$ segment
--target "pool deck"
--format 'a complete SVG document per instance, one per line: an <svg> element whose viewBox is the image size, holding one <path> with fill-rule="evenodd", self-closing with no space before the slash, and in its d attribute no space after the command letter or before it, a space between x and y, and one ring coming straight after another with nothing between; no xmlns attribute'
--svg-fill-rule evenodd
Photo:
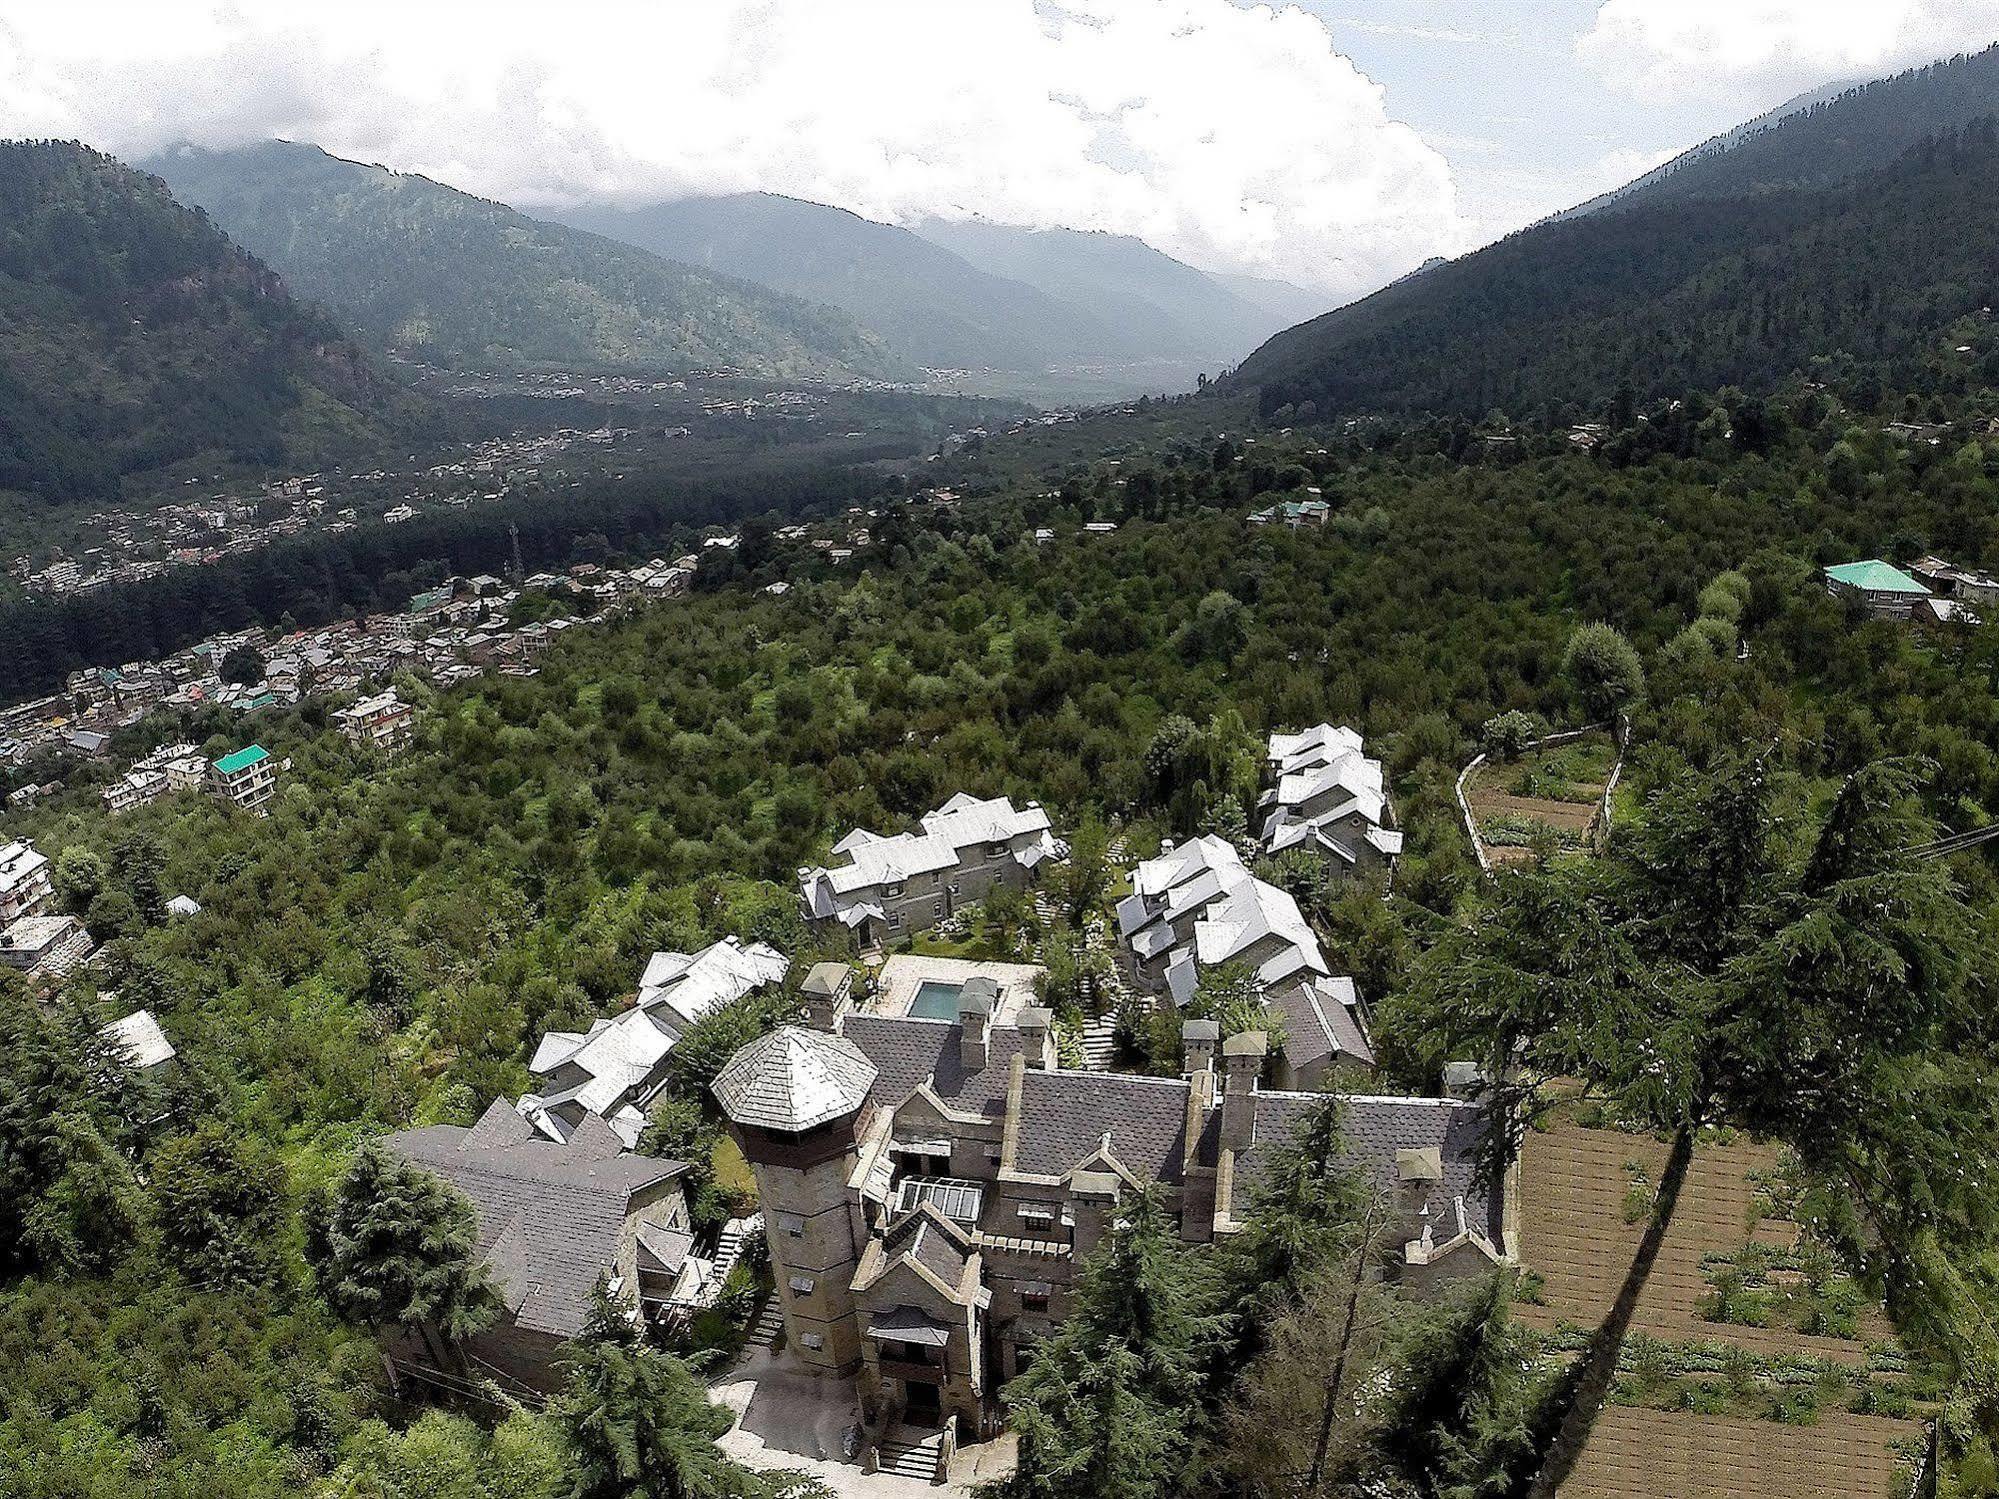
<svg viewBox="0 0 1999 1499"><path fill-rule="evenodd" d="M1044 970L1036 965L983 962L900 953L888 959L878 979L878 991L866 1005L866 1013L897 1017L906 1016L919 988L927 982L961 985L973 977L989 977L999 988L999 997L992 1023L1011 1026L1020 1009L1038 1004L1034 984Z"/></svg>

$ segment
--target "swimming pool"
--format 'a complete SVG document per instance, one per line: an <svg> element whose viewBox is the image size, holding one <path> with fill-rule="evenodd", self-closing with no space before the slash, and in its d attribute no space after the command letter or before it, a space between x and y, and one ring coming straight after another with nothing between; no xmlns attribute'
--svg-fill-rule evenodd
<svg viewBox="0 0 1999 1499"><path fill-rule="evenodd" d="M919 985L906 1012L909 1017L954 1020L958 1018L962 984L936 980L924 980Z"/></svg>

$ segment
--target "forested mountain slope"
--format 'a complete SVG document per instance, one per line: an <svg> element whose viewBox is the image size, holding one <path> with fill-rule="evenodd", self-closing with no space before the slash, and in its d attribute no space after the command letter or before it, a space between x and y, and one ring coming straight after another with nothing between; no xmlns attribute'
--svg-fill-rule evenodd
<svg viewBox="0 0 1999 1499"><path fill-rule="evenodd" d="M1933 356L1948 322L1990 304L1999 237L1992 190L1999 163L1991 112L1999 109L1999 54L1988 53L1874 84L1794 115L1588 216L1541 225L1275 337L1242 364L1235 386L1259 386L1265 411L1310 400L1327 412L1432 410L1470 416L1555 402L1601 404L1626 383L1638 397L1730 383L1766 384L1825 355L1871 366L1889 385L1908 385Z"/></svg>
<svg viewBox="0 0 1999 1499"><path fill-rule="evenodd" d="M1648 205L1675 199L1744 195L1786 188L1829 186L1893 164L1913 147L1999 110L1999 45L1974 55L1961 56L1838 92L1794 102L1766 128L1748 129L1724 149L1691 156L1644 186L1642 196Z"/></svg>
<svg viewBox="0 0 1999 1499"><path fill-rule="evenodd" d="M1071 367L1173 361L1220 368L1272 331L1325 306L1316 295L1284 282L1201 272L1130 238L972 223L924 223L913 230L872 221L844 210L770 194L740 194L624 208L587 204L556 215L561 221L653 252L846 309L903 357L930 370L1044 372ZM1134 377L1133 389L1146 389L1156 375Z"/></svg>
<svg viewBox="0 0 1999 1499"><path fill-rule="evenodd" d="M735 368L758 374L806 377L896 376L908 371L847 313L691 267L583 231L541 221L427 179L336 158L311 145L274 141L230 151L177 148L151 164L183 201L200 206L228 231L275 266L301 294L317 298L374 343L445 363L534 363Z"/></svg>
<svg viewBox="0 0 1999 1499"><path fill-rule="evenodd" d="M1067 229L1034 229L975 220L930 219L917 226L917 232L987 272L1020 281L1076 307L1086 309L1121 334L1115 352L1125 357L1210 356L1220 363L1238 358L1278 320L1271 313L1204 273L1132 237Z"/></svg>
<svg viewBox="0 0 1999 1499"><path fill-rule="evenodd" d="M846 309L910 361L929 368L986 367L1029 369L1102 351L1113 339L1093 315L1013 280L979 271L955 254L899 227L877 223L836 208L769 194L743 194L663 203L628 209L588 205L557 214L561 222L682 261Z"/></svg>
<svg viewBox="0 0 1999 1499"><path fill-rule="evenodd" d="M246 462L314 461L320 454L386 437L413 418L418 403L378 372L326 317L293 301L278 278L204 219L172 200L163 183L74 142L0 142L0 488L55 501L113 496L123 476L199 456Z"/></svg>

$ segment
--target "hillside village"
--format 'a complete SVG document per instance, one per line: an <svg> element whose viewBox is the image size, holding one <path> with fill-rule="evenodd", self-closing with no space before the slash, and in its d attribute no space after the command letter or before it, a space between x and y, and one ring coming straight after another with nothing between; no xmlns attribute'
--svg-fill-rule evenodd
<svg viewBox="0 0 1999 1499"><path fill-rule="evenodd" d="M1136 1073L1107 1053L1066 1066L1080 1039L1047 1005L1045 968L925 956L911 942L963 924L999 891L1034 897L1070 851L1041 808L957 795L901 834L856 830L833 846L834 866L799 871L799 914L854 961L820 960L802 974L771 945L728 938L696 953L656 952L627 1007L577 1033L549 1033L533 1049L534 1092L491 1101L473 1127L429 1126L390 1137L390 1146L463 1188L478 1208L480 1244L510 1314L466 1345L474 1365L524 1399L552 1390L600 1280L647 1326L670 1338L723 1299L754 1241L768 1258L775 1299L769 1334L858 1423L861 1466L943 1481L961 1452L1001 1433L997 1389L1063 1319L1074 1275L1127 1186L1158 1183L1191 1243L1240 1231L1258 1175L1312 1115L1333 1067L1341 1070L1355 1161L1393 1201L1404 1278L1415 1288L1516 1259L1513 1190L1474 1182L1482 1115L1469 1098L1369 1098L1368 1008L1350 978L1335 974L1292 898L1251 874L1235 846L1211 836L1130 867L1114 916L1121 980L1110 993L1123 1027L1169 1022L1184 1049L1175 1078ZM1331 879L1385 887L1399 846L1380 770L1355 730L1322 725L1270 739L1266 824L1251 853L1308 841ZM685 1039L723 1011L783 990L798 1018L742 1048L715 1078L714 1095L755 1175L758 1208L747 1216L699 1222L681 1183L687 1164L632 1155ZM0 947L51 905L46 857L10 844L0 909L18 913ZM150 1012L135 1011L106 1028L138 1067L170 1063L173 1043ZM1272 1017L1268 1031L1207 1013L1203 976L1248 973L1250 1003ZM453 1389L463 1370L411 1337L391 1350L401 1377ZM348 709L341 730L372 746L387 703L377 698Z"/></svg>
<svg viewBox="0 0 1999 1499"><path fill-rule="evenodd" d="M804 951L730 937L697 949L653 953L622 1006L532 1045L527 1092L482 1099L473 1124L424 1124L388 1137L392 1150L458 1186L477 1209L479 1259L501 1290L506 1316L448 1354L415 1333L389 1341L393 1378L425 1398L478 1399L481 1387L533 1405L554 1392L601 1283L660 1347L684 1347L697 1331L745 1351L716 1389L787 1414L730 1449L754 1463L808 1462L955 1486L1003 1469L1012 1450L998 1393L1064 1325L1080 1265L1103 1240L1125 1191L1157 1188L1183 1243L1215 1244L1246 1232L1274 1160L1315 1121L1328 1089L1341 1099L1346 1158L1382 1201L1395 1283L1420 1300L1497 1267L1539 1275L1529 1244L1571 1245L1545 1172L1487 1175L1482 1069L1462 1057L1432 1097L1380 1091L1370 996L1274 877L1280 861L1305 861L1330 888L1391 892L1405 844L1383 766L1354 727L1321 723L1273 732L1264 740L1253 827L1170 838L1142 858L1120 839L1114 889L1075 920L1084 948L1102 956L1082 1003L1056 994L1041 939L1024 934L1003 958L964 956L988 906L1025 902L1045 932L1071 840L1039 803L957 793L902 830L853 828L797 874L795 904L811 943ZM438 691L491 676L533 679L543 651L572 629L682 600L705 561L742 545L723 533L695 552L630 567L448 580L399 612L320 631L221 635L164 663L75 675L64 695L8 712L15 759L77 758L99 768L112 740L162 710L226 707L241 717L323 696L336 702L327 723L373 766L405 757L422 739L421 708L391 684L406 675ZM737 1013L778 1021L720 1065L709 1098L727 1127L745 1177L725 1203L702 1185L712 1166L639 1148L680 1067L679 1049ZM268 815L288 767L256 743L215 756L177 740L138 756L97 793L114 817L178 793L206 792L250 816ZM96 941L77 916L55 910L46 856L25 841L7 848L0 959L48 994L88 966ZM1823 569L1824 592L1898 624L1975 625L1991 582L1978 572L1926 557L1905 571L1878 561ZM784 526L775 537L836 571L873 544L881 512L857 505L834 521ZM178 1058L171 1026L112 997L104 1038L148 1078L169 1076ZM1310 531L1324 523L1312 500L1248 520ZM523 601L567 599L590 610L523 617ZM238 651L258 662L256 681L223 680ZM1073 546L1116 536L1116 523L1076 527ZM176 892L168 917L196 921L201 906ZM959 497L940 488L925 505L947 518ZM845 1431L837 1456L813 1432Z"/></svg>
<svg viewBox="0 0 1999 1499"><path fill-rule="evenodd" d="M758 4L707 30L679 12L411 18L221 7L147 70L86 2L0 43L26 84L0 163L0 1488L3 1499L1913 1499L1999 1499L1999 321L1999 48L1986 15L1889 26L1833 14L1521 15L1497 49L1393 15L1227 4L903 8L888 19ZM1550 132L1662 166L1551 217Z"/></svg>

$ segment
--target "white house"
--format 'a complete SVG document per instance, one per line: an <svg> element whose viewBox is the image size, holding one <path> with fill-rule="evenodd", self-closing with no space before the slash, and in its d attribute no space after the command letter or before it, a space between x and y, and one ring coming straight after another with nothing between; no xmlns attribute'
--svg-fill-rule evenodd
<svg viewBox="0 0 1999 1499"><path fill-rule="evenodd" d="M1212 834L1165 850L1130 871L1131 894L1118 903L1115 914L1119 938L1126 947L1131 979L1178 1010L1194 999L1202 971L1230 964L1250 968L1266 1003L1284 1016L1285 1030L1279 1073L1283 1086L1314 1086L1335 1061L1371 1066L1373 1058L1360 999L1351 978L1334 973L1315 935L1291 895L1249 874L1232 844Z"/></svg>
<svg viewBox="0 0 1999 1499"><path fill-rule="evenodd" d="M1301 847L1326 858L1335 871L1344 875L1381 871L1402 851L1403 835L1394 829L1382 763L1364 755L1361 734L1349 727L1320 724L1295 734L1276 733L1270 737L1266 760L1272 784L1259 801L1264 813L1262 845L1270 855Z"/></svg>
<svg viewBox="0 0 1999 1499"><path fill-rule="evenodd" d="M668 1056L693 1024L759 988L784 982L790 959L766 943L744 944L730 936L696 953L657 952L642 973L636 1003L615 1017L596 1021L587 1032L552 1032L543 1036L528 1066L542 1083L539 1092L523 1095L516 1107L544 1136L565 1142L588 1114L603 1118L628 1148L635 1145L645 1126L645 1110L665 1080Z"/></svg>

